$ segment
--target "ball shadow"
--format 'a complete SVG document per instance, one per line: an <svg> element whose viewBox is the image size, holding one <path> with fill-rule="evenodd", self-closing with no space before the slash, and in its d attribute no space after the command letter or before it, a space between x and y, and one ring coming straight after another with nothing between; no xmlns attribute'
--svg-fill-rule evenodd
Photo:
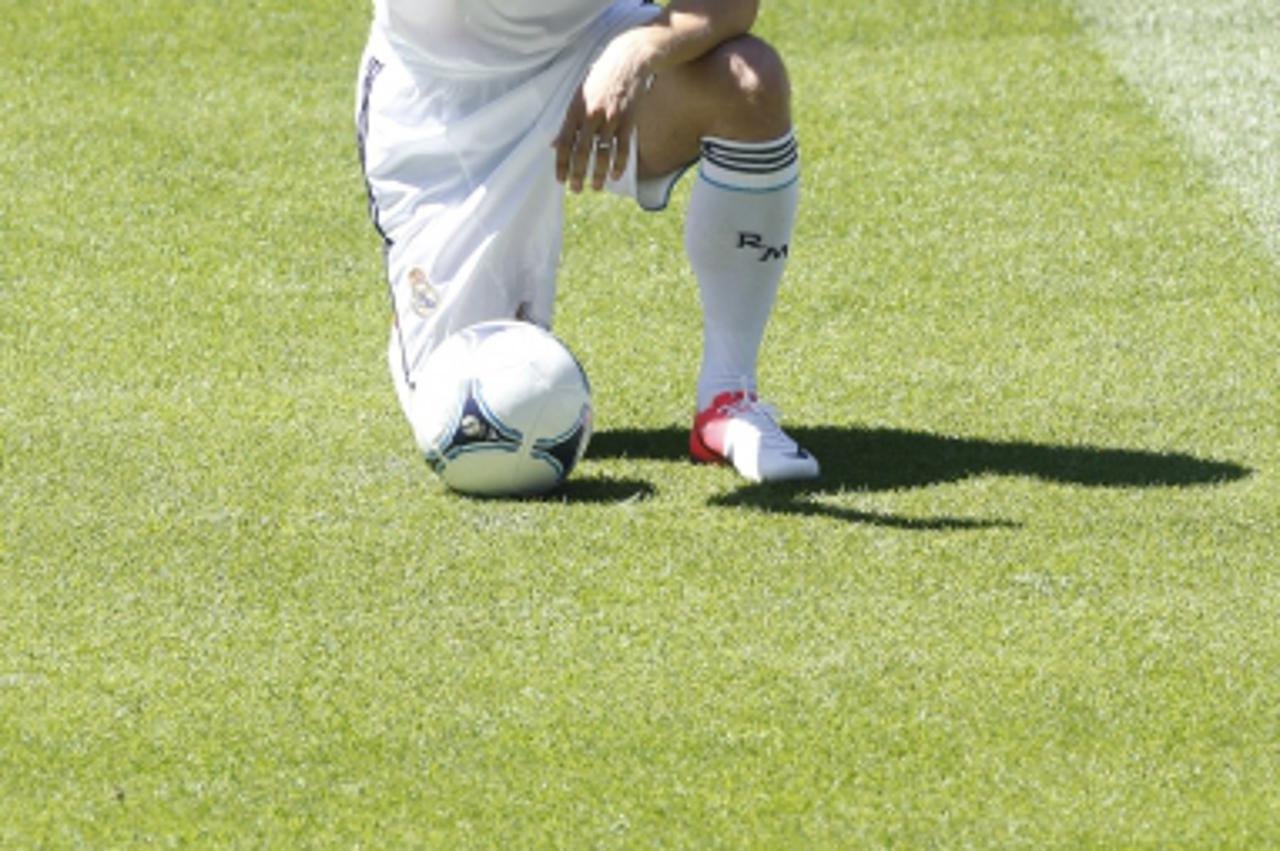
<svg viewBox="0 0 1280 851"><path fill-rule="evenodd" d="M611 504L632 503L647 500L657 492L650 482L635 479L585 478L571 477L552 490L538 494L527 495L463 496L467 499L477 499L488 503L555 504Z"/></svg>
<svg viewBox="0 0 1280 851"><path fill-rule="evenodd" d="M554 490L540 497L540 501L582 504L608 504L637 502L647 500L657 492L655 488L650 482L634 479L570 478Z"/></svg>

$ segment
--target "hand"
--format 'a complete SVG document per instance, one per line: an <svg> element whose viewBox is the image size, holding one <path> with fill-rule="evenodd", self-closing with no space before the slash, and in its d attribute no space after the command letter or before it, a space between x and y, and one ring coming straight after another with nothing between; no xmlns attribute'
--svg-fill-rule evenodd
<svg viewBox="0 0 1280 851"><path fill-rule="evenodd" d="M624 174L633 152L632 142L637 106L650 78L643 39L637 30L631 30L615 38L596 61L570 105L561 129L555 141L557 180L568 183L573 192L582 191L594 151L594 165L590 179L594 190L602 189L607 178L618 179Z"/></svg>

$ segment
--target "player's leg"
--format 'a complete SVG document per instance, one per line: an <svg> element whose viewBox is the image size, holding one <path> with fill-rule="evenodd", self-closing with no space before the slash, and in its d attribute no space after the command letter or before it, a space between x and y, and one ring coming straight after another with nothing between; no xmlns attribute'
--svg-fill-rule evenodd
<svg viewBox="0 0 1280 851"><path fill-rule="evenodd" d="M758 403L756 392L757 358L788 256L798 200L799 163L791 127L789 82L784 64L773 48L758 38L746 36L730 40L700 59L657 77L638 117L638 177L642 182L671 172L701 158L686 217L685 247L698 283L703 309L703 356L697 385L697 416L691 439L691 454L700 461L730 460L744 476L757 480L808 478L818 475L817 461L780 430L770 409Z"/></svg>
<svg viewBox="0 0 1280 851"><path fill-rule="evenodd" d="M393 322L388 347L388 363L400 403L420 444L425 437L420 407L431 377L424 369L429 354L452 334L481 321L520 318L545 326L550 324L561 233L561 190L547 164L548 143L527 130L562 115L563 105L532 96L521 85L434 78L412 69L375 27L365 54L356 93L357 136L372 220L383 241ZM541 90L568 89L579 68L548 68L527 82ZM470 105L485 102L483 110Z"/></svg>

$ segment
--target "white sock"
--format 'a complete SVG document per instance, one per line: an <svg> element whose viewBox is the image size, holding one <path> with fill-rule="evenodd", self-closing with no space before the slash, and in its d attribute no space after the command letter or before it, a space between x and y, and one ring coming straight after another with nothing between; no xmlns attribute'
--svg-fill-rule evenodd
<svg viewBox="0 0 1280 851"><path fill-rule="evenodd" d="M755 390L757 358L787 258L798 203L799 166L795 139L791 133L771 142L747 143L708 137L703 140L701 161L687 212L685 226L685 249L698 282L703 311L703 357L697 385L697 410L704 410L717 395L726 391Z"/></svg>

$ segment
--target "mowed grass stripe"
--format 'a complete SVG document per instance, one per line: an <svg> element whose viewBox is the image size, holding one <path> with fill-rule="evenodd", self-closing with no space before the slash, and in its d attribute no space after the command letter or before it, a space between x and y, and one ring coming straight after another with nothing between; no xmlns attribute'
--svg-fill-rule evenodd
<svg viewBox="0 0 1280 851"><path fill-rule="evenodd" d="M1142 0L1074 0L1084 22L1119 70L1188 140L1191 147L1221 181L1238 193L1255 219L1263 241L1280 261L1280 102L1280 6L1269 0L1212 0L1191 4Z"/></svg>

